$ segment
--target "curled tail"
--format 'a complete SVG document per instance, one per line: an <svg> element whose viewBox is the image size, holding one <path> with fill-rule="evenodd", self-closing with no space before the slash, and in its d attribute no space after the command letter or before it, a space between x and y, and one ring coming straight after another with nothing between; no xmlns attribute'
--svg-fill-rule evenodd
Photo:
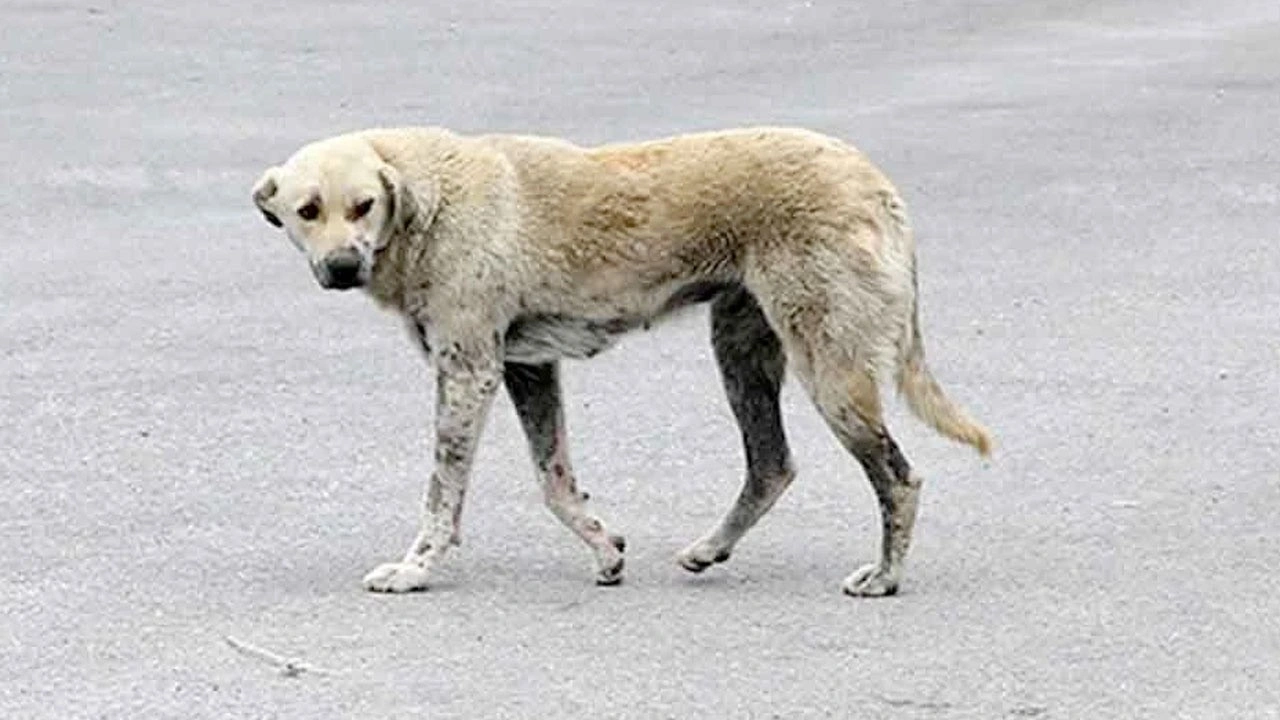
<svg viewBox="0 0 1280 720"><path fill-rule="evenodd" d="M992 438L986 429L948 399L925 363L923 344L919 327L918 292L911 315L910 326L905 331L901 342L897 378L899 392L904 396L911 411L919 418L944 436L972 446L984 457L989 456L992 449ZM913 267L912 273L914 286L915 274Z"/></svg>

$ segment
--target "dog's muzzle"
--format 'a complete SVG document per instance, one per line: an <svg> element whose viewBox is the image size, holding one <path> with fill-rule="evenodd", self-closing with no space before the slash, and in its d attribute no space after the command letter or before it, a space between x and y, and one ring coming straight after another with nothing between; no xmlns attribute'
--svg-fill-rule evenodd
<svg viewBox="0 0 1280 720"><path fill-rule="evenodd" d="M322 261L312 266L313 270L320 285L327 289L335 289L344 290L362 286L365 282L364 262L360 253L352 249L340 249L332 252L325 256Z"/></svg>

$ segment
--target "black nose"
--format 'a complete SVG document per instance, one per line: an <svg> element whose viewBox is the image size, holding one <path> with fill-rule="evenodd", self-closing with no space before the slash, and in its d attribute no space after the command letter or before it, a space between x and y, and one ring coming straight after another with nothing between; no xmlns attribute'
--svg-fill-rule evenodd
<svg viewBox="0 0 1280 720"><path fill-rule="evenodd" d="M357 287L362 284L361 272L362 266L362 259L357 251L340 250L329 254L324 260L325 276L323 284L326 288L335 289L347 289Z"/></svg>

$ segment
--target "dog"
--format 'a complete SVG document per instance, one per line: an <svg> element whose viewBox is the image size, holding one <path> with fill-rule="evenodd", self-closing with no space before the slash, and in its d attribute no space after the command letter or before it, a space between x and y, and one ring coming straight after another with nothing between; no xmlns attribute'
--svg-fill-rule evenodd
<svg viewBox="0 0 1280 720"><path fill-rule="evenodd" d="M752 128L683 135L655 141L584 148L560 139L513 135L462 135L439 127L369 129L306 144L283 164L266 170L251 192L258 210L306 255L319 286L330 289L361 288L379 304L403 317L413 339L437 369L435 468L425 490L421 527L401 560L378 565L362 581L370 591L403 592L427 588L432 570L458 538L459 519L478 438L495 393L504 385L520 418L548 509L589 547L594 556L596 583L611 586L623 578L625 541L590 510L569 463L558 361L591 358L628 333L696 303L710 303L711 340L728 401L742 434L747 476L736 502L715 528L677 554L678 564L695 573L727 560L741 538L772 506L796 476L780 415L779 392L789 367L835 435L862 467L876 494L883 525L879 561L857 569L841 585L849 596L885 596L898 592L917 511L921 482L884 426L881 389L890 376L914 413L942 435L989 454L990 433L946 397L925 363L919 318L915 246L904 203L895 187L861 152L840 140L799 128Z"/></svg>

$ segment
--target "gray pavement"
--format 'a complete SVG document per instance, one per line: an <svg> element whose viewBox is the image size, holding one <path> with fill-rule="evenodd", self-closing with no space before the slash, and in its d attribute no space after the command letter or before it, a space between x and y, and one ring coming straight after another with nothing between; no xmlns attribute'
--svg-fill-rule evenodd
<svg viewBox="0 0 1280 720"><path fill-rule="evenodd" d="M162 2L10 0L0 6L0 150L6 181L0 207L0 715L6 718L1259 718L1280 717L1280 416L1280 135L1280 5L1268 0L835 3L831 2ZM787 410L802 477L727 565L690 577L671 558L730 504L742 469L699 313L566 370L575 461L600 510L630 541L627 584L610 590L591 587L588 555L542 508L509 403L496 404L463 522L466 539L429 593L395 597L364 594L361 573L403 549L429 462L430 382L395 321L356 295L322 293L290 246L252 211L247 192L261 170L312 138L369 125L442 124L466 131L545 132L591 143L750 123L799 124L843 136L866 150L904 189L919 232L926 339L943 384L998 433L997 458L985 464L895 410L894 432L928 483L904 594L881 602L843 598L838 582L876 549L875 507L867 484L792 385ZM289 678L223 644L227 634L338 673Z"/></svg>

